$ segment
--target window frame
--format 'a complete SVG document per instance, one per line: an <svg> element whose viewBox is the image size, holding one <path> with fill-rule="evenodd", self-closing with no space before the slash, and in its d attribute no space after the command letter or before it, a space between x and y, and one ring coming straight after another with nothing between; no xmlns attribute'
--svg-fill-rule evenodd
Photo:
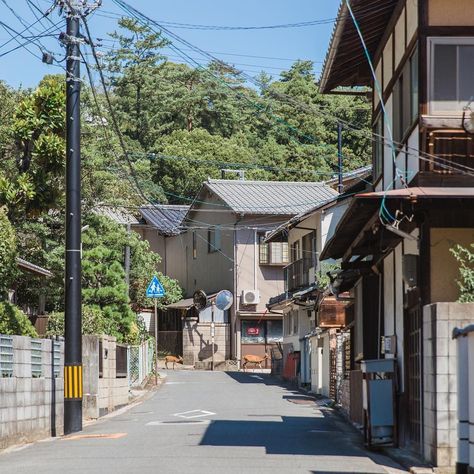
<svg viewBox="0 0 474 474"><path fill-rule="evenodd" d="M208 240L207 238L208 246L208 253L214 253L218 252L222 250L222 245L221 230L219 226L214 226L216 227L210 227L208 230Z"/></svg>
<svg viewBox="0 0 474 474"><path fill-rule="evenodd" d="M264 242L265 234L261 233L258 236L258 255L259 265L266 266L285 266L290 263L289 256L289 251L288 242L270 242L266 243ZM280 262L275 262L273 259L273 255L277 253L272 250L272 245L280 245L281 247L280 252L282 257Z"/></svg>
<svg viewBox="0 0 474 474"><path fill-rule="evenodd" d="M374 121L373 129L375 134L375 139L373 151L373 174L374 172L373 180L374 184L383 174L384 150L384 116L382 112L379 112L378 116Z"/></svg>
<svg viewBox="0 0 474 474"><path fill-rule="evenodd" d="M459 36L457 37L444 37L434 36L427 38L428 54L428 69L429 75L427 83L427 96L428 114L431 116L447 116L458 117L462 116L462 111L463 107L462 102L458 101L459 109L453 110L435 110L434 92L435 51L435 47L438 45L467 46L474 46L474 37ZM457 91L456 89L457 98L459 95L459 49L457 49L456 77Z"/></svg>
<svg viewBox="0 0 474 474"><path fill-rule="evenodd" d="M392 92L392 129L393 139L396 144L396 154L403 150L399 144L403 144L407 138L407 134L411 131L419 116L419 56L418 47L415 47L405 62L401 71L394 84ZM416 79L418 82L415 84L412 82ZM412 103L416 100L416 104ZM413 73L416 69L416 74Z"/></svg>

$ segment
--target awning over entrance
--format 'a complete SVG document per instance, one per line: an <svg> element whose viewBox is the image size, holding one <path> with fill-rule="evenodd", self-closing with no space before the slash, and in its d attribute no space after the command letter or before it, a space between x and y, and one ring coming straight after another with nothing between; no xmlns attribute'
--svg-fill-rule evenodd
<svg viewBox="0 0 474 474"><path fill-rule="evenodd" d="M193 298L189 298L185 299L182 299L177 302L165 306L166 309L170 309L187 310L191 308L194 304Z"/></svg>

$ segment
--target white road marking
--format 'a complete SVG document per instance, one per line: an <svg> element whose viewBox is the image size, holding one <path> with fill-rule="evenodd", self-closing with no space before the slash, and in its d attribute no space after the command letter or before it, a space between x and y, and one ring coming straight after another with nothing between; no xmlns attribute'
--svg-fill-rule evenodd
<svg viewBox="0 0 474 474"><path fill-rule="evenodd" d="M177 426L184 425L182 426L199 425L207 425L211 423L211 421L209 420L195 420L197 421L188 422L172 421L168 422L164 421L154 421L146 423L146 426Z"/></svg>
<svg viewBox="0 0 474 474"><path fill-rule="evenodd" d="M215 415L216 413L204 410L192 410L186 412L176 413L171 416L174 416L179 417L187 419L191 419L206 416Z"/></svg>

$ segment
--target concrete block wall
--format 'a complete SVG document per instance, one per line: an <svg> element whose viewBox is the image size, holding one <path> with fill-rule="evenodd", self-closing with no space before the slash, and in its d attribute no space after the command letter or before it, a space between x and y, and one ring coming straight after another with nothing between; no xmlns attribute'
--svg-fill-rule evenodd
<svg viewBox="0 0 474 474"><path fill-rule="evenodd" d="M456 341L451 338L454 327L464 327L474 322L474 304L450 303L437 303L423 307L423 447L424 457L435 466L442 467L448 467L456 465L457 449L457 350Z"/></svg>
<svg viewBox="0 0 474 474"><path fill-rule="evenodd" d="M83 371L83 417L87 419L95 419L99 417L99 338L96 336L82 336L82 343Z"/></svg>
<svg viewBox="0 0 474 474"><path fill-rule="evenodd" d="M42 364L41 376L33 378L31 368L31 338L19 336L12 336L13 342L13 377L0 377L0 450L17 443L29 442L54 435L61 435L63 431L63 379L64 345L60 342L60 356L58 377L54 377L53 367L52 340L38 340L41 344Z"/></svg>
<svg viewBox="0 0 474 474"><path fill-rule="evenodd" d="M128 403L129 399L129 385L128 378L116 378L116 338L109 336L102 336L102 354L98 356L102 358L102 376L98 380L98 390L97 394L98 400L98 417Z"/></svg>
<svg viewBox="0 0 474 474"><path fill-rule="evenodd" d="M210 361L212 357L211 330L211 323L201 323L191 320L186 320L183 329L183 360L185 365L193 365L197 362ZM214 355L215 361L223 361L230 358L230 325L225 323L215 323L215 338Z"/></svg>

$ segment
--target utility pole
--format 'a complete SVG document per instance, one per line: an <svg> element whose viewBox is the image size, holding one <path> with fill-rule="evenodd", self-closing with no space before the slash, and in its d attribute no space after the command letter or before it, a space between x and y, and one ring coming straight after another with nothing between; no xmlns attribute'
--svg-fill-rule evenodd
<svg viewBox="0 0 474 474"><path fill-rule="evenodd" d="M65 274L65 338L64 361L64 433L69 434L82 430L82 395L83 390L82 375L82 308L81 285L81 149L80 98L81 90L80 67L80 44L84 42L80 32L80 20L101 4L99 2L92 6L87 6L83 0L67 0L56 2L66 14L66 34L61 34L61 40L66 46L67 51L66 64L66 223Z"/></svg>
<svg viewBox="0 0 474 474"><path fill-rule="evenodd" d="M341 195L342 194L344 186L343 185L343 165L342 142L342 123L338 121L338 191Z"/></svg>

